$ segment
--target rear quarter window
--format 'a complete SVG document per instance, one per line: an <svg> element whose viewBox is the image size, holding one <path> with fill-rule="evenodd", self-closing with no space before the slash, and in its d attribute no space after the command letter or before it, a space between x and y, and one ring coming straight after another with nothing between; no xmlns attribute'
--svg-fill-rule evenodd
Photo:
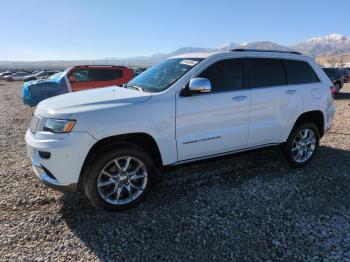
<svg viewBox="0 0 350 262"><path fill-rule="evenodd" d="M304 61L288 60L284 60L285 68L286 66L288 84L304 84L320 82L320 81L317 75L313 69L308 63Z"/></svg>

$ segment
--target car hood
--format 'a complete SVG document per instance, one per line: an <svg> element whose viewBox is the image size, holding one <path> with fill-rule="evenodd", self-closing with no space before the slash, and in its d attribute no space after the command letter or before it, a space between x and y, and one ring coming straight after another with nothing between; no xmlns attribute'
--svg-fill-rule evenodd
<svg viewBox="0 0 350 262"><path fill-rule="evenodd" d="M115 86L111 87L99 88L75 92L61 95L50 98L43 101L38 104L36 111L37 114L44 117L63 118L68 118L70 115L88 111L108 109L146 101L152 96L150 93Z"/></svg>

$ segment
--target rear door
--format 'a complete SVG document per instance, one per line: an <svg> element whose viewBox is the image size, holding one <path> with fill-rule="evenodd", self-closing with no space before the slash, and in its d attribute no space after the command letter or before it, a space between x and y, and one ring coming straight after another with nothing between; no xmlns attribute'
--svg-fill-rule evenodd
<svg viewBox="0 0 350 262"><path fill-rule="evenodd" d="M241 59L228 59L216 62L203 71L198 77L208 78L211 82L213 92L189 96L181 96L177 97L176 106L176 137L178 153L178 160L180 161L223 153L244 148L247 146L250 104L250 90L244 89L243 72L243 64Z"/></svg>
<svg viewBox="0 0 350 262"><path fill-rule="evenodd" d="M250 84L252 99L251 112L249 128L249 135L248 146L253 147L281 142L280 137L290 121L293 121L303 110L303 103L301 91L299 85L288 85L286 69L283 61L279 59L261 58L247 59L249 66L248 76L250 80Z"/></svg>

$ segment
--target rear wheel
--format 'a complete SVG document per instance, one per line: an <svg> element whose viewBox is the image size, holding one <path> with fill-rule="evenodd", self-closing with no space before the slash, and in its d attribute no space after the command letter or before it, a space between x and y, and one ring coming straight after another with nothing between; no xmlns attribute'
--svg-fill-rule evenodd
<svg viewBox="0 0 350 262"><path fill-rule="evenodd" d="M128 147L116 148L105 152L99 151L99 156L92 161L91 166L84 177L84 186L85 192L89 199L97 207L109 211L119 211L131 208L139 204L149 191L155 179L156 173L156 169L152 160L149 156L143 149L136 146L126 146Z"/></svg>
<svg viewBox="0 0 350 262"><path fill-rule="evenodd" d="M9 82L13 82L14 81L13 78L9 78L7 79Z"/></svg>
<svg viewBox="0 0 350 262"><path fill-rule="evenodd" d="M297 167L302 167L308 164L312 159L316 153L318 149L319 145L320 136L318 128L312 123L303 123L292 131L285 145L285 155L288 161L292 166Z"/></svg>

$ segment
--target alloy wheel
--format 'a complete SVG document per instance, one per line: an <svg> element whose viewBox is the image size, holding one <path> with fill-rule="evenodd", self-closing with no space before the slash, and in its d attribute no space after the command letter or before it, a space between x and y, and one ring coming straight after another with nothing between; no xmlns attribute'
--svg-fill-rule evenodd
<svg viewBox="0 0 350 262"><path fill-rule="evenodd" d="M294 139L291 150L292 152L292 156L295 161L299 163L303 163L310 159L311 157L314 153L316 147L317 139L316 141L316 136L313 130L311 129L302 129L297 135Z"/></svg>
<svg viewBox="0 0 350 262"><path fill-rule="evenodd" d="M97 182L97 188L100 196L107 202L114 205L124 205L129 203L137 199L142 193L145 189L147 185L148 179L148 175L146 167L142 161L134 157L127 156L123 156L115 159L111 161L103 168L98 177Z"/></svg>

